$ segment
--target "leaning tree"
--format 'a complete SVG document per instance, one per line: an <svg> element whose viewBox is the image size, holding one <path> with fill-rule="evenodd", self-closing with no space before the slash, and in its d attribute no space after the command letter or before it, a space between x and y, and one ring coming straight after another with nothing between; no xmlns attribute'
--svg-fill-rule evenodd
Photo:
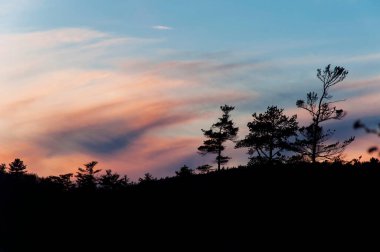
<svg viewBox="0 0 380 252"><path fill-rule="evenodd" d="M317 77L322 83L322 91L321 95L315 92L308 92L306 100L298 100L296 103L297 107L304 109L310 114L312 121L308 126L299 128L302 139L297 140L298 151L302 156L308 159L313 163L317 162L317 159L329 160L340 157L346 147L355 140L353 136L347 139L342 142L338 141L331 143L328 142L332 137L335 131L329 129L325 130L321 124L322 123L331 120L341 120L347 113L341 109L338 109L335 105L339 100L332 100L333 96L329 93L330 88L341 82L346 78L348 72L344 67L336 66L333 70L329 64L322 72L321 68L317 70Z"/></svg>

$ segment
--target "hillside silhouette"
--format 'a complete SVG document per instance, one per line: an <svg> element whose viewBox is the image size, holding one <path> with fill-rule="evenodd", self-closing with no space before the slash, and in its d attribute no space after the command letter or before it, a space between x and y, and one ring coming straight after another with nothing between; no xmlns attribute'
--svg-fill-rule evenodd
<svg viewBox="0 0 380 252"><path fill-rule="evenodd" d="M360 224L373 214L379 209L377 200L379 192L380 164L376 158L369 162L344 164L340 163L325 163L312 166L305 164L246 167L233 168L204 174L181 176L155 180L143 181L112 190L97 189L93 191L85 191L77 189L67 191L32 175L15 176L12 174L0 175L1 205L1 244L3 251L22 251L26 249L34 251L69 250L74 247L86 251L98 250L102 248L107 251L120 251L120 246L126 246L122 251L151 249L156 250L160 249L180 251L196 250L223 251L249 251L264 245L273 248L280 242L285 246L300 246L299 239L315 243L320 245L343 234L348 235L352 232L356 232L354 226ZM325 238L321 240L316 234L320 228Z"/></svg>

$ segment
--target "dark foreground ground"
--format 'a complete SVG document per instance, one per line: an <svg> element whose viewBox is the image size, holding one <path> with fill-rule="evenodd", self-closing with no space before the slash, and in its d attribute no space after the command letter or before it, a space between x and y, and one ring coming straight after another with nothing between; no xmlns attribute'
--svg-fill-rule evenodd
<svg viewBox="0 0 380 252"><path fill-rule="evenodd" d="M234 169L202 175L186 177L176 177L145 184L133 186L121 191L84 193L78 192L61 192L43 188L29 181L18 182L0 181L0 251L270 251L297 250L301 251L320 250L346 250L361 251L368 247L375 251L379 249L380 239L380 167L331 166L305 167L287 166L289 167L263 167Z"/></svg>

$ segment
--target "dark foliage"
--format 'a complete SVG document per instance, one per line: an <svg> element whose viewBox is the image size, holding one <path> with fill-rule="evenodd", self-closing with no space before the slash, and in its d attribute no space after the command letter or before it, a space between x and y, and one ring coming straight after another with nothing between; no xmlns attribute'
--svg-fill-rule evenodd
<svg viewBox="0 0 380 252"><path fill-rule="evenodd" d="M250 165L257 163L273 163L284 162L287 156L282 153L284 151L293 149L293 144L289 139L297 135L298 123L296 120L297 116L295 115L289 117L283 114L283 109L279 108L276 106L270 106L265 113L256 114L255 112L252 116L253 120L246 125L249 129L249 134L243 139L237 142L236 148L240 148L244 147L248 148L248 153L250 156Z"/></svg>
<svg viewBox="0 0 380 252"><path fill-rule="evenodd" d="M5 163L1 163L0 166L0 174L5 174L6 172L6 170L7 168Z"/></svg>
<svg viewBox="0 0 380 252"><path fill-rule="evenodd" d="M11 174L20 175L18 174L23 174L27 172L26 170L26 166L21 159L17 158L14 161L9 164L9 173Z"/></svg>
<svg viewBox="0 0 380 252"><path fill-rule="evenodd" d="M109 191L116 190L118 190L127 186L128 186L129 180L129 179L126 175L122 177L120 177L120 175L116 173L113 173L112 170L108 169L107 171L106 169L106 174L101 175L99 179L98 183L101 188L101 189Z"/></svg>
<svg viewBox="0 0 380 252"><path fill-rule="evenodd" d="M364 129L367 133L374 134L380 137L380 124L377 125L377 128L371 128L366 125L359 120L358 120L353 124L354 129ZM379 157L380 156L380 152L378 147L376 146L372 146L368 148L368 153L378 152Z"/></svg>
<svg viewBox="0 0 380 252"><path fill-rule="evenodd" d="M204 165L199 166L195 169L197 170L202 174L210 172L212 170L212 166L208 164L206 164Z"/></svg>
<svg viewBox="0 0 380 252"><path fill-rule="evenodd" d="M72 173L68 173L66 174L65 174L57 176L50 176L45 179L46 182L49 183L54 184L59 189L64 191L68 191L74 188L75 185L71 179L73 176L73 174Z"/></svg>
<svg viewBox="0 0 380 252"><path fill-rule="evenodd" d="M202 145L197 149L201 155L205 155L210 153L218 155L216 157L217 169L220 170L222 164L227 164L230 159L231 158L227 156L223 156L223 152L226 148L224 143L229 140L233 141L236 138L239 128L234 126L233 120L230 120L230 112L234 110L233 106L225 105L220 107L223 113L223 114L215 124L213 124L209 130L202 130L204 135L206 139Z"/></svg>
<svg viewBox="0 0 380 252"><path fill-rule="evenodd" d="M79 189L92 191L96 189L97 179L94 175L101 171L102 170L96 170L93 168L97 165L98 161L93 161L86 164L84 164L85 168L78 168L78 172L75 176L77 180L77 185Z"/></svg>
<svg viewBox="0 0 380 252"><path fill-rule="evenodd" d="M140 185L142 183L148 183L154 181L155 181L158 179L156 178L151 174L149 173L145 173L143 178L139 178Z"/></svg>
<svg viewBox="0 0 380 252"><path fill-rule="evenodd" d="M190 176L194 174L194 171L187 166L185 165L182 167L181 167L179 171L175 171L175 173L176 175L181 177Z"/></svg>

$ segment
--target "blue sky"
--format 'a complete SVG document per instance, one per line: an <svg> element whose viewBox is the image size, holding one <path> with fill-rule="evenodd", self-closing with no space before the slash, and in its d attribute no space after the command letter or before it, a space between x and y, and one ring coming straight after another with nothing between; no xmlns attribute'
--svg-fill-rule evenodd
<svg viewBox="0 0 380 252"><path fill-rule="evenodd" d="M358 135L358 140L346 151L351 158L365 151L369 141L374 142L378 140L351 130L352 122L359 118L375 123L378 117L380 69L380 15L380 2L367 0L253 1L186 1L178 0L144 1L24 0L6 1L0 0L0 57L4 67L0 74L0 86L6 95L1 103L3 120L0 124L0 131L16 133L0 135L4 145L13 144L1 157L7 163L16 155L33 164L30 169L43 175L65 172L91 159L95 159L122 173L137 177L147 171L159 176L169 175L183 163L195 166L209 161L197 156L196 148L202 141L201 128L207 128L219 114L218 107L226 102L237 106L235 117L241 129L241 137L246 131L245 126L253 112L262 112L269 104L284 107L289 114L301 112L295 108L295 101L304 97L307 92L320 89L320 84L315 76L316 70L328 64L345 66L350 72L346 80L332 92L337 99L348 99L340 105L350 113L344 121L331 123L332 127L340 128L339 137ZM246 163L246 155L230 148L235 164ZM301 123L306 123L308 118L300 113ZM148 139L155 139L157 144L152 148ZM168 161L162 165L161 158Z"/></svg>
<svg viewBox="0 0 380 252"><path fill-rule="evenodd" d="M6 14L13 20L6 27L13 31L21 31L62 27L83 27L110 32L121 35L141 37L164 37L168 39L168 46L183 50L214 50L239 49L243 48L252 49L256 46L268 42L273 44L276 40L280 43L287 40L327 40L333 42L346 41L343 45L334 47L334 52L361 52L365 47L377 45L380 35L374 31L380 21L378 14L380 3L376 1L335 0L325 1L321 0L307 1L298 0L288 1L210 1L152 0L126 1L118 0L106 1L96 0L90 1L72 0L62 1L56 0L44 1L40 0L32 1L19 1L15 0L14 5L25 5L25 8L15 7L15 19L12 13ZM161 34L150 29L153 25L161 25L175 27L175 32Z"/></svg>

